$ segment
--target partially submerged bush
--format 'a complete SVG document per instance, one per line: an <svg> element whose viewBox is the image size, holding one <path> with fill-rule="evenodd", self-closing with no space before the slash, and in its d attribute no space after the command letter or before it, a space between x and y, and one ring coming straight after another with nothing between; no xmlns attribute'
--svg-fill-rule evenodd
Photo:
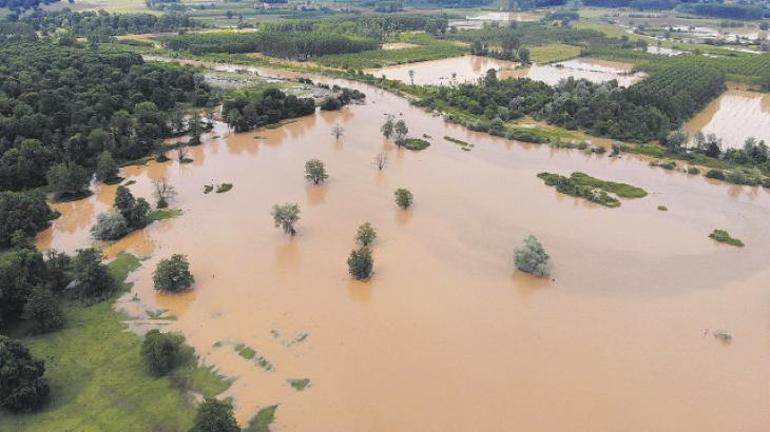
<svg viewBox="0 0 770 432"><path fill-rule="evenodd" d="M404 209L408 209L413 203L413 194L408 190L403 188L399 188L394 192L395 197L395 201L399 208Z"/></svg>
<svg viewBox="0 0 770 432"><path fill-rule="evenodd" d="M516 268L520 270L540 277L544 277L550 275L550 257L545 251L542 245L534 236L530 235L524 241L521 247L516 249L514 255L514 260Z"/></svg>
<svg viewBox="0 0 770 432"><path fill-rule="evenodd" d="M403 143L403 147L409 150L418 151L422 150L430 146L430 142L423 139L417 138L406 138Z"/></svg>
<svg viewBox="0 0 770 432"><path fill-rule="evenodd" d="M97 240L101 240L110 241L120 239L131 231L125 219L120 212L114 211L98 214L96 223L92 226L90 231L93 238Z"/></svg>
<svg viewBox="0 0 770 432"><path fill-rule="evenodd" d="M154 286L156 290L167 292L176 292L190 288L195 280L189 269L189 263L185 255L177 254L173 254L170 258L161 260L158 264L153 275Z"/></svg>
<svg viewBox="0 0 770 432"><path fill-rule="evenodd" d="M738 247L743 247L744 244L740 239L732 238L728 232L723 230L716 229L708 236L716 241Z"/></svg>
<svg viewBox="0 0 770 432"><path fill-rule="evenodd" d="M373 268L373 259L370 250L366 247L361 247L360 249L352 251L347 261L350 275L355 279L359 280L363 280L367 279L371 276Z"/></svg>

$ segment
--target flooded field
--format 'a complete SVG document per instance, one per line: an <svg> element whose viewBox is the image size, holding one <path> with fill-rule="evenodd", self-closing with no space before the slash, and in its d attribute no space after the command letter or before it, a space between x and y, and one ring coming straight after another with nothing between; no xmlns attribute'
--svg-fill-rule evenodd
<svg viewBox="0 0 770 432"><path fill-rule="evenodd" d="M484 76L489 69L494 69L505 74L513 71L517 65L516 63L482 56L468 55L438 60L390 66L382 68L365 70L378 77L383 75L390 79L399 80L407 83L411 82L410 71L414 72L413 79L415 85L449 85L472 81Z"/></svg>
<svg viewBox="0 0 770 432"><path fill-rule="evenodd" d="M709 104L706 108L685 124L684 128L691 136L700 131L706 134L713 133L722 138L723 142L723 148L741 148L746 138L752 136L770 143L770 94L733 89L725 92L720 97Z"/></svg>
<svg viewBox="0 0 770 432"><path fill-rule="evenodd" d="M580 58L547 65L533 64L529 67L503 72L500 77L525 77L535 80L542 81L550 85L556 85L559 81L570 77L586 79L593 82L603 82L617 80L619 85L626 87L644 78L643 74L631 72L633 65L629 64L595 59Z"/></svg>
<svg viewBox="0 0 770 432"><path fill-rule="evenodd" d="M708 183L703 177L652 169L629 156L617 159L502 140L449 124L386 92L344 82L367 93L367 104L309 116L275 129L232 134L221 124L191 151L192 164L154 163L122 170L135 194L149 198L152 179L166 178L180 192L170 206L184 210L179 218L157 222L113 245L107 253L127 249L148 258L132 276L134 290L117 306L135 312L165 310L176 319L161 321L168 330L182 331L204 361L236 380L223 397L233 397L242 423L263 407L278 404L275 431L560 431L679 431L687 432L766 431L770 422L770 330L768 193L760 189ZM567 174L576 171L645 188L651 195L610 210L558 194L535 176L545 170ZM97 213L109 207L115 186L100 186L91 198L56 206L64 215L39 237L39 245L69 250L88 245L87 232ZM179 295L155 294L150 277L157 261L174 253L188 254L196 281L193 291ZM345 264L357 225L369 220L379 232L374 246L375 276L367 283L350 281ZM554 280L539 280L513 271L512 250L530 233L539 237L554 262ZM384 142L378 128L389 112L407 120L411 136L431 135L431 147L416 154ZM302 211L295 239L275 228L269 214L273 203L298 202ZM331 177L324 186L309 186L303 178L303 163L312 157L325 161ZM719 245L706 237L715 228L725 228L748 245L742 249ZM415 206L407 212L396 209L393 190L407 186L415 195ZM233 182L228 193L202 194L204 184ZM378 151L387 153L390 164L380 173L371 163ZM470 153L443 139L445 135L476 144ZM734 341L727 345L712 337L712 331L729 331ZM310 386L300 393L287 380L310 378ZM258 353L251 360L237 354L239 343ZM337 142L329 132L338 122L346 131ZM159 321L137 319L130 323L139 330Z"/></svg>

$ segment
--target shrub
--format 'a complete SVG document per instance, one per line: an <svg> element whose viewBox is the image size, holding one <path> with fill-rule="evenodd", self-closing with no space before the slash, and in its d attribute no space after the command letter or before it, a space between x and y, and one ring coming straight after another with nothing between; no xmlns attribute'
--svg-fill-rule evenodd
<svg viewBox="0 0 770 432"><path fill-rule="evenodd" d="M716 241L738 247L743 247L744 244L740 239L732 238L728 232L723 230L716 229L708 236Z"/></svg>
<svg viewBox="0 0 770 432"><path fill-rule="evenodd" d="M226 401L221 401L211 398L207 398L199 405L193 425L189 432L240 432L241 430L236 421L233 414L233 408L230 402Z"/></svg>
<svg viewBox="0 0 770 432"><path fill-rule="evenodd" d="M403 147L407 148L407 149L415 151L419 151L424 149L430 146L430 142L423 139L417 138L406 138L403 143Z"/></svg>
<svg viewBox="0 0 770 432"><path fill-rule="evenodd" d="M367 246L373 242L376 238L377 234L375 230L369 222L366 222L358 227L358 229L355 238L358 243L363 246Z"/></svg>
<svg viewBox="0 0 770 432"><path fill-rule="evenodd" d="M404 209L408 209L413 203L413 195L408 189L400 188L395 191L395 201L399 208Z"/></svg>
<svg viewBox="0 0 770 432"><path fill-rule="evenodd" d="M271 214L273 216L275 227L281 227L286 234L295 235L297 230L293 226L299 219L300 210L298 204L293 204L286 203L282 205L274 204Z"/></svg>
<svg viewBox="0 0 770 432"><path fill-rule="evenodd" d="M688 174L697 175L701 173L700 169L696 167L691 166L687 168L687 172Z"/></svg>
<svg viewBox="0 0 770 432"><path fill-rule="evenodd" d="M305 177L308 181L312 181L316 185L324 181L329 177L325 169L325 166L323 162L317 159L311 159L306 162L305 167Z"/></svg>
<svg viewBox="0 0 770 432"><path fill-rule="evenodd" d="M514 255L515 266L520 270L541 277L550 275L550 258L539 241L534 236L530 235L524 241L521 247L516 249Z"/></svg>
<svg viewBox="0 0 770 432"><path fill-rule="evenodd" d="M98 214L96 223L92 227L90 231L93 238L97 240L103 240L108 241L120 239L128 233L130 229L124 217L119 212L113 211L109 211L109 212Z"/></svg>
<svg viewBox="0 0 770 432"><path fill-rule="evenodd" d="M183 348L184 337L178 334L168 333L161 333L158 329L153 329L146 334L142 344L141 351L142 356L147 366L154 375L159 376L163 376L167 374L186 360L186 354Z"/></svg>
<svg viewBox="0 0 770 432"><path fill-rule="evenodd" d="M61 328L64 323L64 316L58 298L46 288L37 288L32 291L25 304L23 318L34 321L34 330L38 333L46 333Z"/></svg>
<svg viewBox="0 0 770 432"><path fill-rule="evenodd" d="M157 290L167 292L176 292L190 288L195 280L189 269L189 263L185 255L177 254L173 254L170 258L161 260L157 265L153 274L154 288Z"/></svg>
<svg viewBox="0 0 770 432"><path fill-rule="evenodd" d="M46 380L43 376L45 372L45 364L43 360L35 359L26 347L19 342L6 336L0 335L0 406L13 411L28 412L40 407L47 398L50 390Z"/></svg>
<svg viewBox="0 0 770 432"><path fill-rule="evenodd" d="M726 177L723 171L718 169L712 169L707 172L705 176L709 178L725 181Z"/></svg>
<svg viewBox="0 0 770 432"><path fill-rule="evenodd" d="M320 105L320 109L326 111L338 110L343 106L342 102L336 97L330 96L326 96L323 100Z"/></svg>
<svg viewBox="0 0 770 432"><path fill-rule="evenodd" d="M357 280L363 280L368 279L371 275L373 267L373 259L370 251L367 247L363 247L352 251L347 261L350 275Z"/></svg>

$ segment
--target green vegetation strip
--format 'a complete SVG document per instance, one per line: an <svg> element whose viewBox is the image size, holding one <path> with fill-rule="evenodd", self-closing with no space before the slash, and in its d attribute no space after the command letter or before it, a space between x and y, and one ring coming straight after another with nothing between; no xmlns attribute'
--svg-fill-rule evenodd
<svg viewBox="0 0 770 432"><path fill-rule="evenodd" d="M732 237L730 235L727 231L723 230L716 229L708 236L718 242L724 243L730 245L738 247L744 247L744 243L740 240Z"/></svg>
<svg viewBox="0 0 770 432"><path fill-rule="evenodd" d="M140 355L141 338L126 330L125 316L111 308L114 298L87 307L79 304L68 305L65 309L66 326L61 331L21 339L37 357L46 359L47 377L52 389L52 398L39 413L15 415L3 412L0 416L0 430L22 430L27 432L91 430L120 432L173 431L187 430L191 426L195 411L186 392L190 390L211 397L224 391L229 385L209 369L192 364L178 369L166 377L156 378L149 373ZM109 264L110 271L117 280L124 281L129 273L140 266L139 258L129 254L121 254ZM123 287L126 291L131 285L123 282Z"/></svg>
<svg viewBox="0 0 770 432"><path fill-rule="evenodd" d="M641 198L646 196L647 192L640 188L627 184L601 180L579 172L572 173L570 177L566 177L558 174L544 172L537 175L548 185L556 187L558 192L577 197L586 199L604 206L612 208L619 207L621 204L619 199L609 194L611 193L623 198Z"/></svg>
<svg viewBox="0 0 770 432"><path fill-rule="evenodd" d="M251 419L248 425L244 430L244 432L270 432L270 426L273 422L275 418L275 413L279 405L273 405L261 409L256 416Z"/></svg>
<svg viewBox="0 0 770 432"><path fill-rule="evenodd" d="M402 147L415 151L425 150L424 149L430 146L429 142L423 139L417 138L407 138L404 143Z"/></svg>
<svg viewBox="0 0 770 432"><path fill-rule="evenodd" d="M304 379L289 379L287 380L291 387L298 391L302 391L306 389L310 384L310 379L306 378L302 378Z"/></svg>

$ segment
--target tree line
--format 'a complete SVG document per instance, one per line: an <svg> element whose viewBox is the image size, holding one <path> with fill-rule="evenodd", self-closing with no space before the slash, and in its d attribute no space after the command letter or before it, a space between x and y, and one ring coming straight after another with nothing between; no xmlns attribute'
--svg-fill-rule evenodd
<svg viewBox="0 0 770 432"><path fill-rule="evenodd" d="M444 103L483 118L486 124L479 129L486 129L493 133L503 134L504 122L528 115L570 129L583 129L594 135L610 137L623 140L643 142L665 138L666 134L703 107L712 99L724 91L724 76L716 70L673 67L627 88L618 87L617 82L593 83L583 79L577 80L571 77L553 87L528 79L513 79L499 80L493 70L477 83L434 89L432 94L419 103L425 106L437 107Z"/></svg>
<svg viewBox="0 0 770 432"><path fill-rule="evenodd" d="M183 13L175 12L166 13L159 16L145 13L119 14L111 14L104 10L79 12L75 12L67 8L57 11L50 11L36 10L19 18L17 22L28 25L43 34L52 33L59 29L66 29L76 36L87 36L91 35L108 36L176 31L182 29L199 27L200 23Z"/></svg>

